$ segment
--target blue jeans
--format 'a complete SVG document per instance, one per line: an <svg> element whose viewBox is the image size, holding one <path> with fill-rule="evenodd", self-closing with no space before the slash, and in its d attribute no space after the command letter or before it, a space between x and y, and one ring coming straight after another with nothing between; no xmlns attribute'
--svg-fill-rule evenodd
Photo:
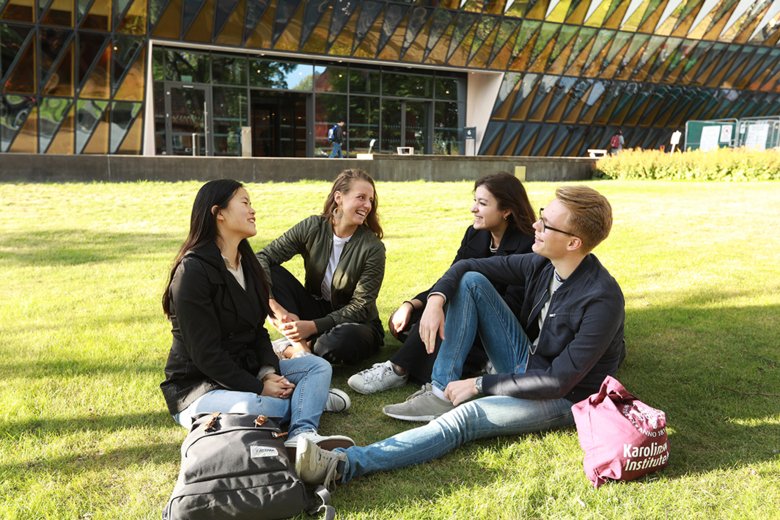
<svg viewBox="0 0 780 520"><path fill-rule="evenodd" d="M565 399L534 400L502 396L487 396L463 404L423 426L409 430L368 446L339 449L348 455L341 482L372 472L390 470L427 461L439 457L472 440L505 435L516 435L573 425L571 410L572 403ZM461 280L458 290L448 305L445 323L445 337L433 369L433 384L443 390L450 381L459 379L463 363L478 330L486 353L499 373L524 373L527 364L530 341L509 308L487 279L479 273L466 273Z"/></svg>
<svg viewBox="0 0 780 520"><path fill-rule="evenodd" d="M339 143L333 142L333 147L331 152L329 156L331 158L343 158L342 149L342 143Z"/></svg>
<svg viewBox="0 0 780 520"><path fill-rule="evenodd" d="M186 428L190 428L194 416L203 413L219 412L228 413L245 413L255 415L264 415L276 419L283 424L288 424L288 440L306 431L317 432L320 418L327 400L332 371L331 365L325 360L317 356L311 355L298 358L280 360L280 373L296 386L290 398L286 399L260 395L252 392L243 392L220 389L211 391L198 398L184 410L173 416L174 420Z"/></svg>

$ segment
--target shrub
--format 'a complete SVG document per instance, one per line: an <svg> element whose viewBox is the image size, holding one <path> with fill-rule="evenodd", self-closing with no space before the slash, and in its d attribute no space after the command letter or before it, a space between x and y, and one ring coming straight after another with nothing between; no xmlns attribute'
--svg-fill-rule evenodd
<svg viewBox="0 0 780 520"><path fill-rule="evenodd" d="M724 149L708 151L699 150L681 153L664 153L654 150L624 150L618 155L601 159L596 164L596 175L613 179L709 180L732 181L780 180L780 152L774 150L758 151L743 149Z"/></svg>

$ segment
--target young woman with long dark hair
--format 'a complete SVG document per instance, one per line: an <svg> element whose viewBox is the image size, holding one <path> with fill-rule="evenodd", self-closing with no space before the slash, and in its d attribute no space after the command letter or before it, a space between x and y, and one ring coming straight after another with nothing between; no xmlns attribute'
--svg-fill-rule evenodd
<svg viewBox="0 0 780 520"><path fill-rule="evenodd" d="M279 344L279 349L286 358L313 353L335 363L353 364L375 353L383 342L384 333L378 314L376 299L383 280L385 265L385 249L381 240L383 233L377 217L378 200L373 179L362 169L348 169L341 172L334 181L321 214L308 217L291 228L256 255L271 281L269 304L274 316L272 323L286 337ZM303 284L280 265L298 254L304 258L305 280Z"/></svg>
<svg viewBox="0 0 780 520"><path fill-rule="evenodd" d="M266 415L289 425L288 444L293 447L299 436L306 436L326 448L355 444L347 437L322 437L316 433L323 409L335 411L346 408L345 393L338 391L329 392L332 370L329 362L314 356L281 360L274 354L268 333L263 325L267 315L273 315L268 306L268 289L263 272L247 239L256 234L255 211L245 188L235 180L213 180L202 186L193 203L189 232L174 261L162 300L164 313L171 320L173 340L165 370L166 378L161 387L168 409L176 422L189 429L193 417L203 413L232 412Z"/></svg>
<svg viewBox="0 0 780 520"><path fill-rule="evenodd" d="M509 173L502 172L481 177L474 183L474 201L471 210L475 220L466 230L453 263L463 259L488 257L530 252L534 240L532 226L536 218L525 190L519 179ZM349 386L359 393L368 394L379 392L403 385L409 378L420 384L430 383L433 365L438 352L439 341L433 354L428 355L418 332L419 320L423 313L430 290L421 293L403 302L391 316L388 325L391 333L404 344L387 362L379 363L352 376L348 381ZM487 360L478 337L465 366L466 374L481 372ZM523 287L495 287L511 308L519 311L522 301L518 299Z"/></svg>

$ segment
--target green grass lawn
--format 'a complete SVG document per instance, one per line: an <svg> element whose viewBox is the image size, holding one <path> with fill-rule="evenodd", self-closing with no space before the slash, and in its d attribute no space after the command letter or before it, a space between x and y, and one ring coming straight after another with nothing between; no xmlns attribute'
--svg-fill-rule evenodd
<svg viewBox="0 0 780 520"><path fill-rule="evenodd" d="M341 518L488 518L780 518L780 321L780 182L692 183L624 181L589 182L610 198L616 216L612 234L595 252L623 287L627 303L626 336L628 356L618 378L646 402L667 411L672 455L668 469L640 481L606 485L595 491L583 473L575 429L474 443L437 461L385 474L376 474L336 488L333 499ZM159 388L171 334L159 303L169 265L186 232L191 204L200 183L0 184L0 518L120 519L157 518L174 485L184 431L168 417ZM383 321L402 300L429 286L450 264L469 219L470 183L379 183L378 191L388 262L379 304ZM303 217L319 211L330 185L320 182L247 185L258 213L258 234L251 243L258 249ZM381 405L401 400L415 388L409 386L376 396L361 396L350 391L354 406L348 414L325 416L321 431L349 435L363 445L409 427L380 414ZM527 183L534 208L549 203L557 183ZM344 388L354 369L335 367L335 385ZM365 365L386 359L398 345L389 335L381 353Z"/></svg>

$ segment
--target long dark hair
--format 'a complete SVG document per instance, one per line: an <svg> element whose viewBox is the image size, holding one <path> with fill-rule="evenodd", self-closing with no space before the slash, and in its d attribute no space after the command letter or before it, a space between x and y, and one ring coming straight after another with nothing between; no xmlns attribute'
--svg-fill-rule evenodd
<svg viewBox="0 0 780 520"><path fill-rule="evenodd" d="M377 213L379 204L378 197L374 181L368 173L361 169L345 169L335 179L330 192L325 202L321 217L325 218L332 219L333 213L337 206L335 199L335 192L347 193L351 187L352 182L356 180L362 180L370 183L374 191L374 200L370 211L363 225L367 226L380 240L383 236L383 231L379 222Z"/></svg>
<svg viewBox="0 0 780 520"><path fill-rule="evenodd" d="M533 234L533 224L537 220L524 187L519 179L510 173L504 172L500 172L488 175L479 178L475 183L474 190L483 185L490 192L497 201L499 210L510 210L510 215L507 220L524 234Z"/></svg>
<svg viewBox="0 0 780 520"><path fill-rule="evenodd" d="M167 285L162 297L162 304L165 315L170 317L171 311L171 303L170 286L177 268L188 251L196 249L205 244L216 241L217 236L216 211L211 209L215 207L222 209L226 208L238 189L243 187L242 183L229 179L211 180L202 186L195 197L191 213L189 233L176 256L169 274ZM268 305L268 288L264 273L252 249L247 240L243 239L239 242L238 250L241 256L242 265L246 268L255 281L255 286L261 305L268 315L274 316Z"/></svg>

